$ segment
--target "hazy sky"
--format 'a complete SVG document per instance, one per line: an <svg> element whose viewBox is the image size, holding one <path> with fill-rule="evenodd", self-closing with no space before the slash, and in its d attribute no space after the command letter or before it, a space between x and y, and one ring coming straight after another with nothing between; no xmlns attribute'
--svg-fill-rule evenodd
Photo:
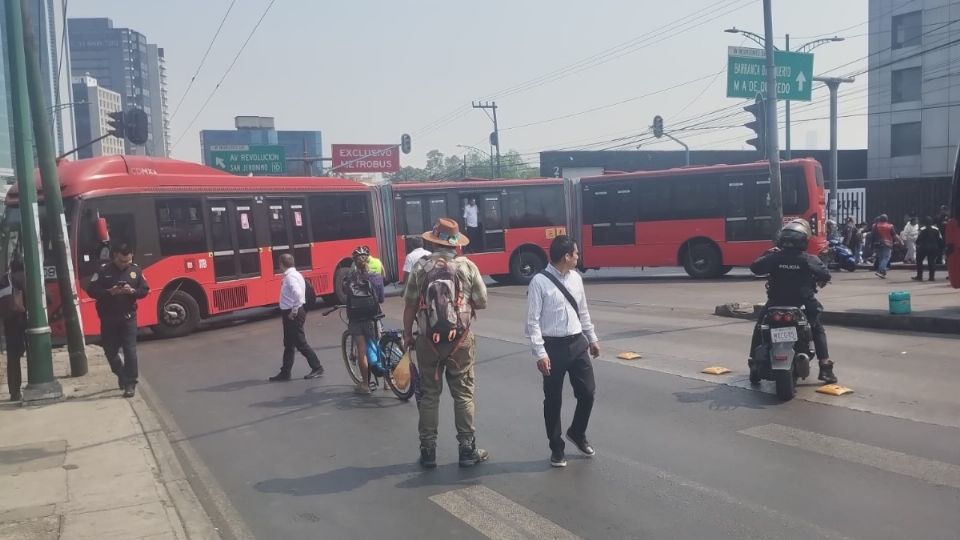
<svg viewBox="0 0 960 540"><path fill-rule="evenodd" d="M278 129L321 129L327 153L330 143L395 143L404 131L413 135L413 151L403 164L421 164L428 149L460 154L457 143L485 147L491 123L481 110L470 110L471 99L497 99L502 147L532 154L540 150L584 147L598 149L622 143L618 138L644 132L655 114L663 115L666 127L730 126L718 131L689 129L675 133L694 149L743 148L748 135L740 115L703 123L704 114L738 103L724 95L727 46L753 44L721 30L733 26L762 33L762 3L758 0L590 0L530 0L467 2L452 0L412 0L405 2L374 0L276 0L241 57L202 112L202 106L271 0L236 0L217 41L171 124L174 157L200 161L199 129L232 129L234 115L275 116ZM69 17L111 17L115 25L135 29L166 50L170 112L180 101L231 0L84 0L69 3ZM855 61L832 74L845 74L867 67L867 0L780 0L774 2L774 32L781 46L783 34L790 33L792 46L839 31L848 40L816 49L815 74ZM828 148L830 126L824 118L793 125L794 148ZM865 148L867 116L857 116L840 120L840 148ZM867 76L860 76L855 84L843 86L839 114L865 113ZM794 120L827 116L827 90L814 91L815 106L794 102ZM620 102L625 103L551 122L527 125ZM647 148L675 149L667 140Z"/></svg>

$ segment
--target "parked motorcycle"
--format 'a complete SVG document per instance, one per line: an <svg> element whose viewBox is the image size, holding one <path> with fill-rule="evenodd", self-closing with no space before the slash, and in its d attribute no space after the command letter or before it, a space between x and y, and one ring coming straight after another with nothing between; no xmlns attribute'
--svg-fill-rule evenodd
<svg viewBox="0 0 960 540"><path fill-rule="evenodd" d="M762 380L775 381L777 397L784 401L790 400L795 396L797 380L807 378L810 374L810 361L814 356L814 352L811 348L812 332L803 310L796 307L775 307L768 307L760 320L761 343L753 352L750 362L750 383L756 385Z"/></svg>
<svg viewBox="0 0 960 540"><path fill-rule="evenodd" d="M828 241L828 245L820 257L826 266L832 270L841 269L851 272L856 271L856 260L852 251L841 241L837 239L833 239Z"/></svg>

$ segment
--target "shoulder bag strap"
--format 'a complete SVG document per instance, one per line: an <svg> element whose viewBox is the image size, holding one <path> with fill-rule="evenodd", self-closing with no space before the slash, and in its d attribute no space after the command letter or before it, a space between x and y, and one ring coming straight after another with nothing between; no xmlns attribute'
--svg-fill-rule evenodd
<svg viewBox="0 0 960 540"><path fill-rule="evenodd" d="M539 273L551 281L564 296L574 309L579 317L579 308L578 304L566 287L551 273L546 270L544 270Z"/></svg>

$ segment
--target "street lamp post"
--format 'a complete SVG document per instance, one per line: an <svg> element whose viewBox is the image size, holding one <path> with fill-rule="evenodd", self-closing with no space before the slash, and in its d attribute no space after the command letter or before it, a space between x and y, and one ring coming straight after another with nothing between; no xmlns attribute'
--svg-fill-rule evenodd
<svg viewBox="0 0 960 540"><path fill-rule="evenodd" d="M791 104L790 100L785 100L785 159L791 159ZM816 39L802 45L793 50L796 52L809 52L818 47L828 43L844 41L845 38L837 36L832 37ZM755 33L733 27L724 30L724 32L736 34L740 34L763 46L765 45L763 37ZM790 51L790 35L786 33L785 40L785 47L784 51ZM775 51L781 49L774 47Z"/></svg>

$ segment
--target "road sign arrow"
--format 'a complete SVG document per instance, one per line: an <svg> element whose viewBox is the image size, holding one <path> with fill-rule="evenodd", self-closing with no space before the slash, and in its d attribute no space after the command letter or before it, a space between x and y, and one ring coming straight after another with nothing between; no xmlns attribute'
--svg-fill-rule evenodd
<svg viewBox="0 0 960 540"><path fill-rule="evenodd" d="M807 80L803 72L802 71L796 76L796 81L798 85L798 90L802 92L804 88L804 85Z"/></svg>
<svg viewBox="0 0 960 540"><path fill-rule="evenodd" d="M215 159L215 163L217 167L225 168L226 166L225 162L222 158L218 157L216 158Z"/></svg>

